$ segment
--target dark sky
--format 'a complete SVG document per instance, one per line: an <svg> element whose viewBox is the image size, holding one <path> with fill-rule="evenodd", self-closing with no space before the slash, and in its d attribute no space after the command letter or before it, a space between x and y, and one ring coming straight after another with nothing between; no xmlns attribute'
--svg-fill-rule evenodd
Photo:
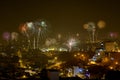
<svg viewBox="0 0 120 80"><path fill-rule="evenodd" d="M61 33L64 32L80 32L80 33L84 32L83 25L84 24L91 21L96 23L100 20L104 20L106 23L107 24L104 30L104 32L110 32L108 31L115 32L120 32L120 5L119 0L0 0L0 34L1 34L6 31L12 32L14 31L18 31L18 28L21 23L29 21L33 21L39 19L43 19L47 20L50 24L51 25L51 29L55 32Z"/></svg>

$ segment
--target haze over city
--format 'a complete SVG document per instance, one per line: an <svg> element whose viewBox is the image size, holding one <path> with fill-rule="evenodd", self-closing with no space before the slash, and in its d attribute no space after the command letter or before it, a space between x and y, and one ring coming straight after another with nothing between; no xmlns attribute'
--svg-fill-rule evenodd
<svg viewBox="0 0 120 80"><path fill-rule="evenodd" d="M120 8L119 1L107 0L1 0L0 3L0 61L0 79L12 79L10 80L19 79L21 80L24 79L55 80L68 80L95 79L111 79L115 80L120 78L120 24L120 15L119 17L120 12Z"/></svg>
<svg viewBox="0 0 120 80"><path fill-rule="evenodd" d="M110 32L115 32L120 33L119 26L120 20L119 22L120 17L119 14L120 14L119 10L120 6L118 1L108 0L80 0L82 1L76 0L72 1L66 0L67 1L61 0L51 0L53 1L45 0L46 1L41 0L31 1L33 0L27 1L29 0L23 1L24 0L17 1L13 0L9 1L2 1L4 0L0 1L0 11L1 9L0 18L0 24L1 30L0 28L1 39L4 32L12 32L16 31L19 32L19 25L25 22L34 21L38 19L43 19L47 20L48 23L49 21L50 27L52 32L57 33L80 33L82 37L83 36L86 35L86 32L83 27L84 24L90 22L94 22L96 25L99 20L102 20L106 22L106 25L104 29L102 29L100 34L107 34Z"/></svg>

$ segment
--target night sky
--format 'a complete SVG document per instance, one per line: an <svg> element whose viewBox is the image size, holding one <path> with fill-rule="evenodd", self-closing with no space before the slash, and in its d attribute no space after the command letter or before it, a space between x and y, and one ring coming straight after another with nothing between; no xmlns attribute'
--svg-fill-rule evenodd
<svg viewBox="0 0 120 80"><path fill-rule="evenodd" d="M106 26L101 32L101 34L103 34L107 32L120 32L120 5L119 0L0 0L0 33L2 36L2 33L7 31L9 32L13 32L17 31L18 33L19 29L18 28L20 24L25 22L32 21L39 19L44 19L48 21L50 23L51 31L58 33L64 33L69 32L74 33L78 32L80 33L84 33L85 31L83 28L83 24L87 23L88 22L93 22L97 23L99 20L103 20L106 22Z"/></svg>

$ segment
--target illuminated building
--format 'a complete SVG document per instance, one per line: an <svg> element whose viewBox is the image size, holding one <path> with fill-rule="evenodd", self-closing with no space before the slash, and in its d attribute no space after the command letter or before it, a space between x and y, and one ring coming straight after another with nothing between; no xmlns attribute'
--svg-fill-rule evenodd
<svg viewBox="0 0 120 80"><path fill-rule="evenodd" d="M117 52L118 50L118 43L114 41L109 41L111 42L108 41L106 42L105 43L105 48L106 52Z"/></svg>

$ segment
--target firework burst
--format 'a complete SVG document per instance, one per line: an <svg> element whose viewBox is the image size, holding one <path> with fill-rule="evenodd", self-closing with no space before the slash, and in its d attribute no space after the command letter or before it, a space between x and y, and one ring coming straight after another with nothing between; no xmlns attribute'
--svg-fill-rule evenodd
<svg viewBox="0 0 120 80"><path fill-rule="evenodd" d="M40 44L43 40L44 42L44 40L47 36L49 24L48 25L47 21L43 20L36 20L38 21L29 22L23 23L25 24L20 25L20 31L21 31L23 35L25 35L28 40L27 40L29 43L29 47L31 47L35 49L40 47Z"/></svg>

